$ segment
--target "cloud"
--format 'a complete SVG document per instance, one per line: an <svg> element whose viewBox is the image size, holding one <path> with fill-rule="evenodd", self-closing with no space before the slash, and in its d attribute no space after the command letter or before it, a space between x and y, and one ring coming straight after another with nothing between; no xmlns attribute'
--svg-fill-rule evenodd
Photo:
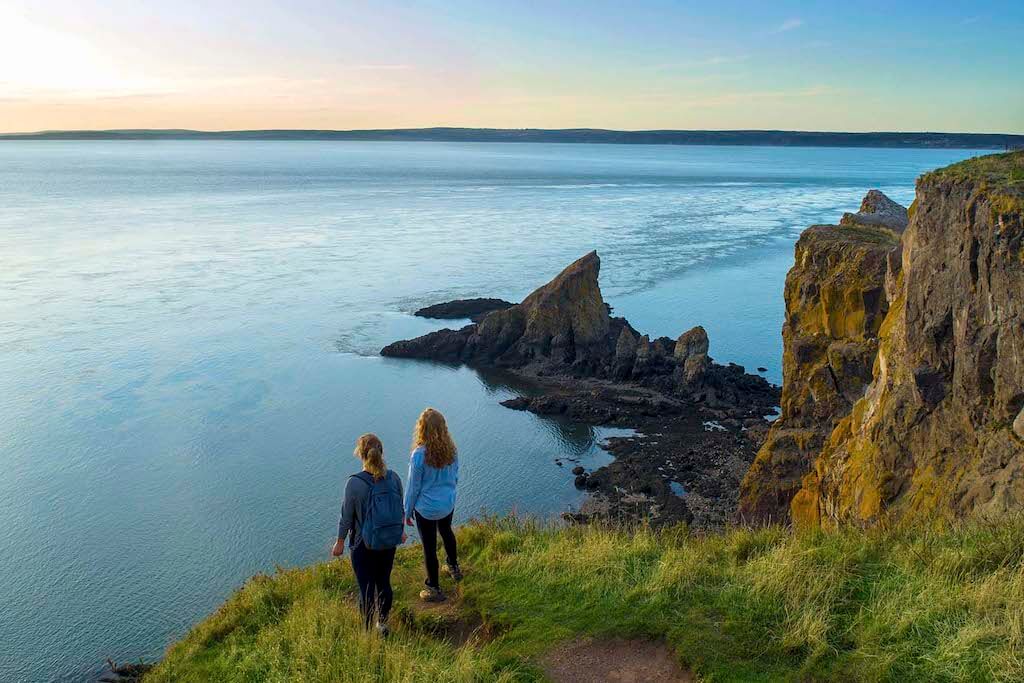
<svg viewBox="0 0 1024 683"><path fill-rule="evenodd" d="M769 32L774 34L787 32L801 27L805 24L804 20L800 18L791 18L786 20Z"/></svg>

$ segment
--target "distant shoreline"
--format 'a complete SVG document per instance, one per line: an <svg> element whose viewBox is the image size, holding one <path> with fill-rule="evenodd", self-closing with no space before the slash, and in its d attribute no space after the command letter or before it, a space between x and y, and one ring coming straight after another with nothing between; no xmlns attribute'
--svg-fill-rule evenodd
<svg viewBox="0 0 1024 683"><path fill-rule="evenodd" d="M209 131L166 129L75 130L0 134L0 140L206 140L271 141L371 141L553 143L736 146L888 148L961 149L1005 149L1024 148L1024 135L992 133L878 132L859 133L756 130L698 131L676 130L623 131L599 129L499 129L477 128L419 128L413 129L339 130L265 130Z"/></svg>

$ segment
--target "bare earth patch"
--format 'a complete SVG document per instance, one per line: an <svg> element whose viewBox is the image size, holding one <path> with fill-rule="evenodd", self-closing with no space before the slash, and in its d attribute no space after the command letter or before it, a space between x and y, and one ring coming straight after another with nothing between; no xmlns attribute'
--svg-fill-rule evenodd
<svg viewBox="0 0 1024 683"><path fill-rule="evenodd" d="M693 674L680 666L672 652L662 643L644 640L586 640L576 641L560 647L548 654L543 663L545 674L556 683L692 683L697 680Z"/></svg>
<svg viewBox="0 0 1024 683"><path fill-rule="evenodd" d="M440 603L431 603L415 600L407 608L408 622L417 629L431 633L435 637L446 640L456 647L468 645L481 645L491 641L496 635L493 625L484 623L479 616L461 609L461 594L454 591L448 594L448 600Z"/></svg>

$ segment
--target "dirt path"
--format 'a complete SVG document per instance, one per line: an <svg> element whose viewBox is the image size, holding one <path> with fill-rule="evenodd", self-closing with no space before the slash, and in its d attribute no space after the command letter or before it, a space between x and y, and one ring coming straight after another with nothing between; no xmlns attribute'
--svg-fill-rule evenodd
<svg viewBox="0 0 1024 683"><path fill-rule="evenodd" d="M486 643L493 639L495 635L492 628L475 615L468 613L461 608L461 593L453 591L448 596L448 600L440 603L426 603L418 600L410 604L408 608L410 617L416 628L430 633L436 637L446 640L456 647L461 647L467 644L478 645Z"/></svg>
<svg viewBox="0 0 1024 683"><path fill-rule="evenodd" d="M672 651L662 642L638 639L582 639L560 645L548 653L540 663L547 677L554 683L694 683L698 680L693 673L681 667ZM412 627L447 641L456 647L478 647L492 640L499 635L491 624L486 624L470 610L463 609L461 591L457 589L450 592L446 601L441 603L412 602L404 608L404 619Z"/></svg>
<svg viewBox="0 0 1024 683"><path fill-rule="evenodd" d="M544 659L544 672L555 683L694 683L697 679L693 674L680 666L672 652L662 643L643 640L616 640L581 640L557 648Z"/></svg>

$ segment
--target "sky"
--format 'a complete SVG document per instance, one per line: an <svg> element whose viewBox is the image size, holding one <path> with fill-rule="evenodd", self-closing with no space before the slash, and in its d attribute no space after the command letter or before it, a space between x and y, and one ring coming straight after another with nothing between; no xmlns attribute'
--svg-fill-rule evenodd
<svg viewBox="0 0 1024 683"><path fill-rule="evenodd" d="M0 132L62 129L173 128L220 130L283 128L351 129L437 126L650 129L760 129L1024 133L1024 3L1020 1L797 2L753 0L702 2L579 2L389 1L353 2L186 0L0 0Z"/></svg>

